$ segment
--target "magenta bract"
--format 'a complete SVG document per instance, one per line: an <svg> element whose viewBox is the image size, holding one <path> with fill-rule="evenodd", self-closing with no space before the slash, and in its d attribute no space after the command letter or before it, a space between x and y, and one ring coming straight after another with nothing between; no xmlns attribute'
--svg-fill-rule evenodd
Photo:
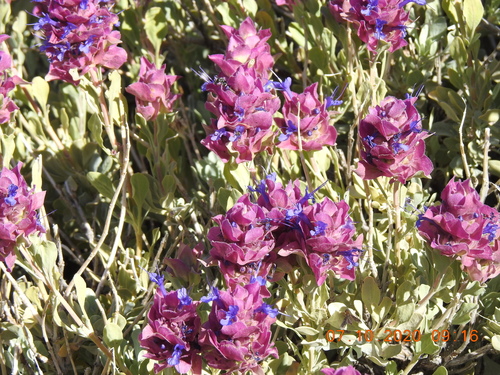
<svg viewBox="0 0 500 375"><path fill-rule="evenodd" d="M50 63L50 69L45 79L50 80L60 79L77 85L80 81L74 78L69 71L74 70L80 76L97 67L103 67L111 69L117 69L126 61L127 57L125 50L117 46L121 41L120 32L112 29L119 24L118 16L110 11L110 6L113 2L104 2L97 0L68 0L64 1L46 0L41 0L36 2L33 14L40 19L34 25L34 31L41 31L43 41L40 50L46 54Z"/></svg>
<svg viewBox="0 0 500 375"><path fill-rule="evenodd" d="M0 125L10 121L12 113L19 109L17 105L8 96L7 98L8 93L14 89L16 85L25 82L17 76L11 76L8 71L12 68L12 59L8 52L0 50ZM4 41L10 38L8 35L0 34L0 44Z"/></svg>
<svg viewBox="0 0 500 375"><path fill-rule="evenodd" d="M202 327L199 342L203 356L209 366L230 372L237 371L244 373L250 371L255 374L265 375L259 363L270 355L278 359L278 352L271 340L271 325L275 322L277 311L262 301L261 287L257 282L244 286L238 285L230 291L220 291L212 300L212 308L208 320Z"/></svg>
<svg viewBox="0 0 500 375"><path fill-rule="evenodd" d="M432 248L439 250L443 255L457 258L461 260L463 270L467 272L472 280L484 282L500 273L500 214L497 210L482 203L478 193L472 187L469 180L455 182L454 177L448 184L441 194L442 204L437 206L429 207L419 218L417 225L419 232Z"/></svg>
<svg viewBox="0 0 500 375"><path fill-rule="evenodd" d="M421 118L414 104L417 98L413 97L403 100L392 97L386 97L378 106L369 108L369 114L359 123L359 136L361 140L361 158L356 171L363 179L372 179L382 176L390 177L394 180L404 183L420 171L428 177L433 169L432 161L425 155L425 144L423 140L431 135L421 128Z"/></svg>
<svg viewBox="0 0 500 375"><path fill-rule="evenodd" d="M30 234L37 232L46 233L38 218L37 210L43 205L45 192L41 192L35 193L33 189L29 190L26 182L20 171L23 163L19 163L11 170L3 168L0 173L0 261L4 261L10 271L14 265L16 257L14 251L18 239L21 238L27 239Z"/></svg>
<svg viewBox="0 0 500 375"><path fill-rule="evenodd" d="M390 44L389 51L392 52L407 45L405 38L407 25L409 24L409 15L402 7L410 1L392 0L334 0L329 3L329 9L338 22L343 20L353 24L359 38L365 43L370 51L376 53L380 39ZM417 1L421 5L425 5L425 1Z"/></svg>
<svg viewBox="0 0 500 375"><path fill-rule="evenodd" d="M139 341L142 347L147 350L146 357L159 361L154 365L155 374L168 367L175 367L179 373L187 373L191 371L196 374L201 374L202 359L199 355L198 336L200 331L201 321L195 309L200 302L194 302L188 297L185 289L181 289L167 293L160 286L156 292L153 305L148 314L148 323L139 336Z"/></svg>
<svg viewBox="0 0 500 375"><path fill-rule="evenodd" d="M326 106L326 102L321 102L318 97L317 88L318 84L315 83L305 88L303 93L297 94L289 90L285 97L285 101L282 112L284 118L275 118L276 123L283 133L279 137L278 147L291 150L321 150L323 146L328 145L332 146L336 143L337 134L336 129L330 123L330 116L333 112L327 111Z"/></svg>
<svg viewBox="0 0 500 375"><path fill-rule="evenodd" d="M253 160L255 154L266 150L271 146L274 134L271 130L274 114L280 107L280 99L265 87L274 61L267 41L271 35L269 30L257 30L252 20L248 17L237 29L227 26L221 26L229 40L227 49L225 54L211 55L210 59L218 66L220 72L213 80L203 71L197 74L207 82L202 86L203 90L208 92L207 109L216 116L206 128L207 136L202 142L203 145L218 155L224 162L228 162L231 156L235 154L237 163Z"/></svg>
<svg viewBox="0 0 500 375"><path fill-rule="evenodd" d="M284 269L290 269L297 264L295 256L304 258L307 264L313 272L318 285L323 284L330 270L342 278L353 280L358 258L361 253L362 235L354 241L355 229L349 214L349 206L343 201L336 203L327 198L320 203L311 203L315 192L302 194L298 179L284 187L281 183L275 181L275 176L270 175L251 191L259 194L253 203L250 193L243 195L234 206L224 215L218 215L212 219L220 226L209 229L208 238L213 246L210 252L213 259L217 261L227 283L231 286L245 284L260 277L265 283L266 277L273 279L279 276ZM278 275L267 275L273 273L279 266Z"/></svg>
<svg viewBox="0 0 500 375"><path fill-rule="evenodd" d="M326 375L362 375L361 373L352 366L350 365L351 366L340 367L336 369L330 368L326 368L321 370L322 373Z"/></svg>
<svg viewBox="0 0 500 375"><path fill-rule="evenodd" d="M159 113L168 113L172 111L173 102L181 95L171 93L171 88L173 84L179 77L165 74L165 65L162 65L160 69L156 69L155 65L147 60L145 57L141 57L141 64L139 74L139 81L128 86L125 90L136 97L136 110L147 120L152 120L156 119Z"/></svg>

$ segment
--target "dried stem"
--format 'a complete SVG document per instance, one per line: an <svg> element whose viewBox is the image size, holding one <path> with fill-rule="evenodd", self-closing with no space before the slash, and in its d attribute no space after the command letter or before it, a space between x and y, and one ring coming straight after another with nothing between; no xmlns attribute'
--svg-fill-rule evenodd
<svg viewBox="0 0 500 375"><path fill-rule="evenodd" d="M488 156L490 144L490 129L488 126L485 130L484 144L483 163L483 172L482 176L483 176L482 184L480 194L481 200L483 204L488 194L489 186L489 174L488 170L489 166L488 164L489 160L489 154Z"/></svg>
<svg viewBox="0 0 500 375"><path fill-rule="evenodd" d="M465 173L467 179L470 179L471 176L469 168L467 161L464 144L463 139L463 127L465 122L467 110L467 104L463 98L462 98L465 106L460 126L459 127L459 133L460 151L463 165Z"/></svg>
<svg viewBox="0 0 500 375"><path fill-rule="evenodd" d="M114 209L118 199L118 197L122 192L122 188L126 179L129 160L130 143L128 142L124 145L123 154L123 159L121 168L120 179L116 190L111 200L106 219L104 228L100 238L94 249L76 273L75 276L81 276L87 268L90 263L98 253L102 245L106 239L109 232L110 227ZM68 296L70 293L74 285L74 278L69 284L65 291L65 295ZM127 135L128 133L128 127L127 129Z"/></svg>
<svg viewBox="0 0 500 375"><path fill-rule="evenodd" d="M104 271L102 275L99 283L96 290L96 296L99 296L101 290L109 270L115 261L117 251L123 229L126 214L127 200L127 184L123 183L122 186L122 191L121 206L119 220L112 249L109 256L108 261L105 266ZM124 146L123 155L122 165L125 170L128 165L130 154L130 143L128 123L122 126L122 142ZM125 180L127 176L125 172Z"/></svg>

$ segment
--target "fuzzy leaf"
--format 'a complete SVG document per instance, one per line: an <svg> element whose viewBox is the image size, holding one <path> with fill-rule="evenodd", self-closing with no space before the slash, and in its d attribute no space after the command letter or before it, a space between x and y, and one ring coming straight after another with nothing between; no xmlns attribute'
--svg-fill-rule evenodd
<svg viewBox="0 0 500 375"><path fill-rule="evenodd" d="M141 173L136 173L130 177L132 186L133 198L139 208L142 208L145 200L150 190L149 182L147 177Z"/></svg>
<svg viewBox="0 0 500 375"><path fill-rule="evenodd" d="M103 333L103 337L105 344L111 347L115 347L115 348L120 345L123 340L123 334L122 330L118 324L108 322L105 326L104 329Z"/></svg>
<svg viewBox="0 0 500 375"><path fill-rule="evenodd" d="M316 335L320 332L318 330L311 327L302 326L300 327L295 328L295 331L302 335Z"/></svg>
<svg viewBox="0 0 500 375"><path fill-rule="evenodd" d="M434 372L433 375L448 375L448 370L443 366L438 367Z"/></svg>
<svg viewBox="0 0 500 375"><path fill-rule="evenodd" d="M500 335L494 335L491 340L492 345L495 350L500 351Z"/></svg>
<svg viewBox="0 0 500 375"><path fill-rule="evenodd" d="M90 172L87 174L87 178L94 188L96 188L99 192L101 194L107 198L112 199L114 192L114 188L111 180L105 175L98 172Z"/></svg>
<svg viewBox="0 0 500 375"><path fill-rule="evenodd" d="M463 12L465 19L467 25L471 36L474 34L475 30L481 21L484 12L484 8L481 0L464 0L463 8Z"/></svg>
<svg viewBox="0 0 500 375"><path fill-rule="evenodd" d="M369 276L364 279L362 287L362 300L364 304L368 309L371 312L375 311L379 304L380 298L380 291L376 282L373 277Z"/></svg>
<svg viewBox="0 0 500 375"><path fill-rule="evenodd" d="M432 354L436 353L439 349L439 346L432 340L431 335L430 333L422 336L422 340L415 343L415 352L421 354Z"/></svg>
<svg viewBox="0 0 500 375"><path fill-rule="evenodd" d="M145 25L144 29L155 50L155 54L158 55L162 43L167 34L168 30L168 24L169 23L165 22L166 18L165 12L159 7L152 7L146 12L145 19Z"/></svg>
<svg viewBox="0 0 500 375"><path fill-rule="evenodd" d="M40 105L41 109L44 113L47 111L47 105L48 97L50 90L49 85L46 80L41 77L37 76L32 81L33 95Z"/></svg>

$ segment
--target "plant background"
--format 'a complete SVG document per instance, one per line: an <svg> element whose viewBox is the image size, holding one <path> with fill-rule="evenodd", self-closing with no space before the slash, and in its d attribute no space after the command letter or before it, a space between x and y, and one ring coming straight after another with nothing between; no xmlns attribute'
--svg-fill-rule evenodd
<svg viewBox="0 0 500 375"><path fill-rule="evenodd" d="M392 230L394 204L388 179L364 182L352 172L356 166L355 123L387 94L402 98L423 84L424 89L417 104L425 127L436 134L426 140L427 152L435 167L431 179L414 178L402 188L402 196L418 208L434 203L450 177L471 178L491 206L498 206L500 171L500 85L500 1L492 0L429 1L426 6L412 6L408 46L391 54L384 50L374 58L346 26L336 23L323 2L308 0L291 7L277 5L267 0L117 1L114 10L120 12L122 41L130 59L119 71L105 72L100 89L84 78L79 86L43 79L49 67L29 24L37 21L30 13L34 5L26 0L0 1L0 33L12 36L7 42L19 75L31 84L18 86L13 96L20 108L13 123L1 127L1 154L4 167L24 161L23 173L35 188L47 191L43 220L47 236L31 238L32 245L19 244L18 261L12 274L0 273L0 373L5 374L151 374L153 362L145 358L138 341L155 288L144 270L162 269L167 279L167 289L188 288L193 299L205 295L213 281L223 286L217 268L204 265L210 245L205 237L213 216L226 212L254 181L275 170L282 181L298 178L305 182L305 170L314 186L329 181L315 196L347 200L359 234L371 232L354 282L330 278L318 288L311 273L299 269L271 287L272 301L281 310L273 335L281 357L264 362L266 374L314 374L324 367L353 364L367 374L429 373L496 374L500 368L500 278L482 284L468 282L458 264L426 247L415 227L418 212L406 205L401 211L403 233L396 238ZM324 97L336 87L346 87L335 125L339 133L336 146L302 154L280 150L251 164L224 164L198 142L206 136L202 125L210 122L200 78L191 71L200 67L213 75L216 69L207 56L224 51L226 41L220 25L238 26L247 16L274 34L268 42L276 59L275 74L282 79L292 76L296 92L316 81ZM165 62L168 73L181 76L174 89L182 95L173 113L162 115L152 123L135 114L134 98L122 89L137 80L140 56L148 56L159 66ZM408 344L358 341L356 331L371 330L382 337L387 328L421 330L423 340ZM102 88L121 150L113 149L104 128L98 92ZM477 331L478 341L432 341L431 331ZM201 261L185 259L186 267L180 271L171 260L182 256L183 245L202 249ZM343 328L347 333L341 341L327 342L325 332ZM403 262L398 268L390 245L398 240Z"/></svg>

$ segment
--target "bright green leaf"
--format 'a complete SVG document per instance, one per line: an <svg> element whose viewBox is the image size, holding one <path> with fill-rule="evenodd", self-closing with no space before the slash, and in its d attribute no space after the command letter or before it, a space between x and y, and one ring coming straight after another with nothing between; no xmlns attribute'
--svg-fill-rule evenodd
<svg viewBox="0 0 500 375"><path fill-rule="evenodd" d="M431 335L429 332L428 334L424 334L421 341L415 342L415 352L419 354L432 354L436 353L439 349L439 346L432 340Z"/></svg>
<svg viewBox="0 0 500 375"><path fill-rule="evenodd" d="M319 331L318 330L311 327L302 326L300 327L295 328L295 329L296 332L302 335L318 335Z"/></svg>
<svg viewBox="0 0 500 375"><path fill-rule="evenodd" d="M100 194L109 199L112 199L114 192L114 187L111 180L105 175L98 172L88 172L87 178L94 188L96 188Z"/></svg>
<svg viewBox="0 0 500 375"><path fill-rule="evenodd" d="M448 375L448 370L443 366L441 366L437 368L432 375Z"/></svg>
<svg viewBox="0 0 500 375"><path fill-rule="evenodd" d="M364 304L369 310L371 313L379 305L380 299L380 291L376 282L373 277L369 276L364 279L362 287L362 300Z"/></svg>
<svg viewBox="0 0 500 375"><path fill-rule="evenodd" d="M495 350L500 351L500 335L494 335L491 340L492 345Z"/></svg>
<svg viewBox="0 0 500 375"><path fill-rule="evenodd" d="M2 155L3 159L4 166L9 164L14 152L16 148L14 137L14 134L7 135L3 134L2 134L0 154Z"/></svg>
<svg viewBox="0 0 500 375"><path fill-rule="evenodd" d="M242 192L246 191L248 186L250 185L250 174L249 172L243 163L242 164L226 163L224 166L224 175L227 180L234 188L238 188Z"/></svg>
<svg viewBox="0 0 500 375"><path fill-rule="evenodd" d="M484 8L481 0L464 0L463 9L463 14L471 36L474 34L475 30L481 21L484 12Z"/></svg>
<svg viewBox="0 0 500 375"><path fill-rule="evenodd" d="M488 163L489 171L496 176L500 176L500 161L498 160L489 160Z"/></svg>
<svg viewBox="0 0 500 375"><path fill-rule="evenodd" d="M45 113L47 109L47 105L48 97L50 89L49 85L46 80L41 77L37 76L38 77L33 78L32 83L33 95L40 105L41 110Z"/></svg>
<svg viewBox="0 0 500 375"><path fill-rule="evenodd" d="M74 278L74 282L77 298L78 303L83 313L88 320L88 316L87 313L85 309L85 303L87 292L86 293L87 288L86 284L84 280L81 276L75 274Z"/></svg>
<svg viewBox="0 0 500 375"><path fill-rule="evenodd" d="M123 334L122 330L118 324L108 322L105 326L104 328L103 335L104 343L108 346L112 347L116 347L120 345L122 343L123 339Z"/></svg>
<svg viewBox="0 0 500 375"><path fill-rule="evenodd" d="M397 344L393 345L384 345L381 352L381 356L384 358L391 358L396 356L400 353L402 348L401 344Z"/></svg>
<svg viewBox="0 0 500 375"><path fill-rule="evenodd" d="M36 263L42 270L49 281L53 281L54 271L56 267L56 263L58 255L56 246L54 242L50 241L44 241L37 245L33 245L34 258Z"/></svg>
<svg viewBox="0 0 500 375"><path fill-rule="evenodd" d="M103 125L99 117L95 112L94 114L92 114L88 122L88 126L91 133L98 145L109 154L109 152L105 146L104 145L102 135L102 129Z"/></svg>
<svg viewBox="0 0 500 375"><path fill-rule="evenodd" d="M145 200L150 190L149 181L145 175L141 173L136 173L131 176L130 180L132 185L133 198L139 208L142 208Z"/></svg>
<svg viewBox="0 0 500 375"><path fill-rule="evenodd" d="M256 1L254 0L242 0L242 4L244 9L245 9L249 16L250 16L253 18L258 10L258 5Z"/></svg>
<svg viewBox="0 0 500 375"><path fill-rule="evenodd" d="M144 27L146 34L154 47L155 51L155 55L159 55L159 51L161 47L163 40L166 36L168 31L168 24L166 21L166 16L164 11L159 7L152 7L146 12L145 19L145 25Z"/></svg>

